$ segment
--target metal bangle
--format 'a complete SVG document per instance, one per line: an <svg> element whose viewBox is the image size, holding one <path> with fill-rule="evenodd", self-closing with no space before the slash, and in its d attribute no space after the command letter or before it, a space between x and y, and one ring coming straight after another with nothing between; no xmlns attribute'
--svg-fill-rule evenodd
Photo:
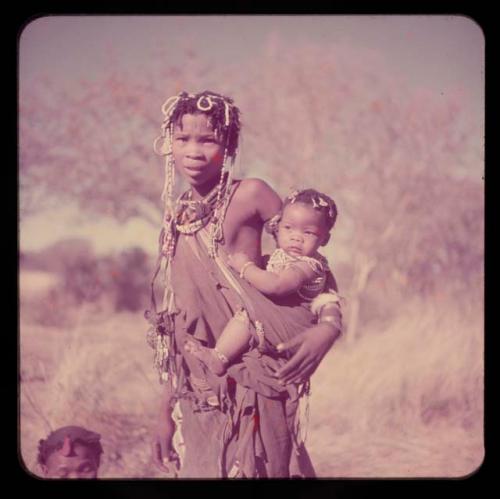
<svg viewBox="0 0 500 499"><path fill-rule="evenodd" d="M248 267L252 265L256 265L255 262L251 261L247 261L242 267L240 271L240 278L243 279L244 279L244 274Z"/></svg>

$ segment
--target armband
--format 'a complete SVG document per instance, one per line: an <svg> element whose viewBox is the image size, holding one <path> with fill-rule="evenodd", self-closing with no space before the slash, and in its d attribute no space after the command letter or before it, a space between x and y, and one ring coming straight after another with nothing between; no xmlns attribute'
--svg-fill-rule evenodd
<svg viewBox="0 0 500 499"><path fill-rule="evenodd" d="M249 267L253 265L256 265L255 262L251 261L247 261L242 267L240 271L240 278L243 279L244 279L244 274L245 272L248 268Z"/></svg>

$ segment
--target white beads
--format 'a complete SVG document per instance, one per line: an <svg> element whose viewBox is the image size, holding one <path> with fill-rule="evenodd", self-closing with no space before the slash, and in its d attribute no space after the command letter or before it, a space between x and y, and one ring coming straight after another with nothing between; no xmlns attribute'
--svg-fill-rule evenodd
<svg viewBox="0 0 500 499"><path fill-rule="evenodd" d="M202 96L198 99L197 104L197 108L202 111L208 111L213 107L213 103L210 97L211 96ZM204 101L208 103L206 105L202 105L203 100Z"/></svg>

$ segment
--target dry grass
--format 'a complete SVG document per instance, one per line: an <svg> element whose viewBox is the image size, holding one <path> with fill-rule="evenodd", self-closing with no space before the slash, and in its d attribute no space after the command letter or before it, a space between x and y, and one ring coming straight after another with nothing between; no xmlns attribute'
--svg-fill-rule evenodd
<svg viewBox="0 0 500 499"><path fill-rule="evenodd" d="M144 341L145 322L140 315L121 313L107 319L94 319L90 309L81 309L75 325L72 329L43 328L21 323L21 445L22 455L28 468L36 473L36 448L38 439L47 434L48 430L44 417L53 429L69 424L78 424L100 432L105 453L101 468L101 477L116 477L156 476L150 462L149 439L149 429L153 420L155 396L160 392L150 363L152 352Z"/></svg>
<svg viewBox="0 0 500 499"><path fill-rule="evenodd" d="M480 464L483 454L483 334L481 314L465 314L449 304L436 306L416 300L407 305L388 326L379 331L373 326L354 342L341 339L323 362L314 377L308 438L308 447L320 477L339 477L461 476L471 472ZM46 421L54 428L68 424L79 424L102 433L104 453L100 477L159 477L150 460L149 429L154 422L155 400L160 390L151 364L152 354L144 339L146 324L140 314L97 315L90 307L74 311L73 326L67 329L37 326L21 318L21 420L20 431L22 456L28 468L37 474L36 449L38 439L49 433Z"/></svg>
<svg viewBox="0 0 500 499"><path fill-rule="evenodd" d="M444 307L416 300L405 307L385 330L372 330L352 344L343 338L329 354L315 374L311 399L311 418L309 447L320 476L366 477L439 476L462 476L471 472L481 463L483 454L483 333L481 314L467 318L455 307L449 305Z"/></svg>

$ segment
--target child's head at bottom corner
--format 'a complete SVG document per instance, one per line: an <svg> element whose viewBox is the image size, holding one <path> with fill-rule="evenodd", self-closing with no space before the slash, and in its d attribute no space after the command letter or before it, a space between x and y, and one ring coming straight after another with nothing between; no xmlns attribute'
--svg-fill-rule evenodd
<svg viewBox="0 0 500 499"><path fill-rule="evenodd" d="M73 478L88 479L97 478L97 474L100 463L100 458L103 451L100 441L100 435L79 426L64 426L50 433L47 438L39 441L38 452L38 462L45 478Z"/></svg>
<svg viewBox="0 0 500 499"><path fill-rule="evenodd" d="M334 201L329 196L314 189L293 190L284 200L282 209L275 235L278 246L288 253L295 256L312 256L321 246L325 246L330 238L330 232L335 224L337 216L337 208Z"/></svg>

